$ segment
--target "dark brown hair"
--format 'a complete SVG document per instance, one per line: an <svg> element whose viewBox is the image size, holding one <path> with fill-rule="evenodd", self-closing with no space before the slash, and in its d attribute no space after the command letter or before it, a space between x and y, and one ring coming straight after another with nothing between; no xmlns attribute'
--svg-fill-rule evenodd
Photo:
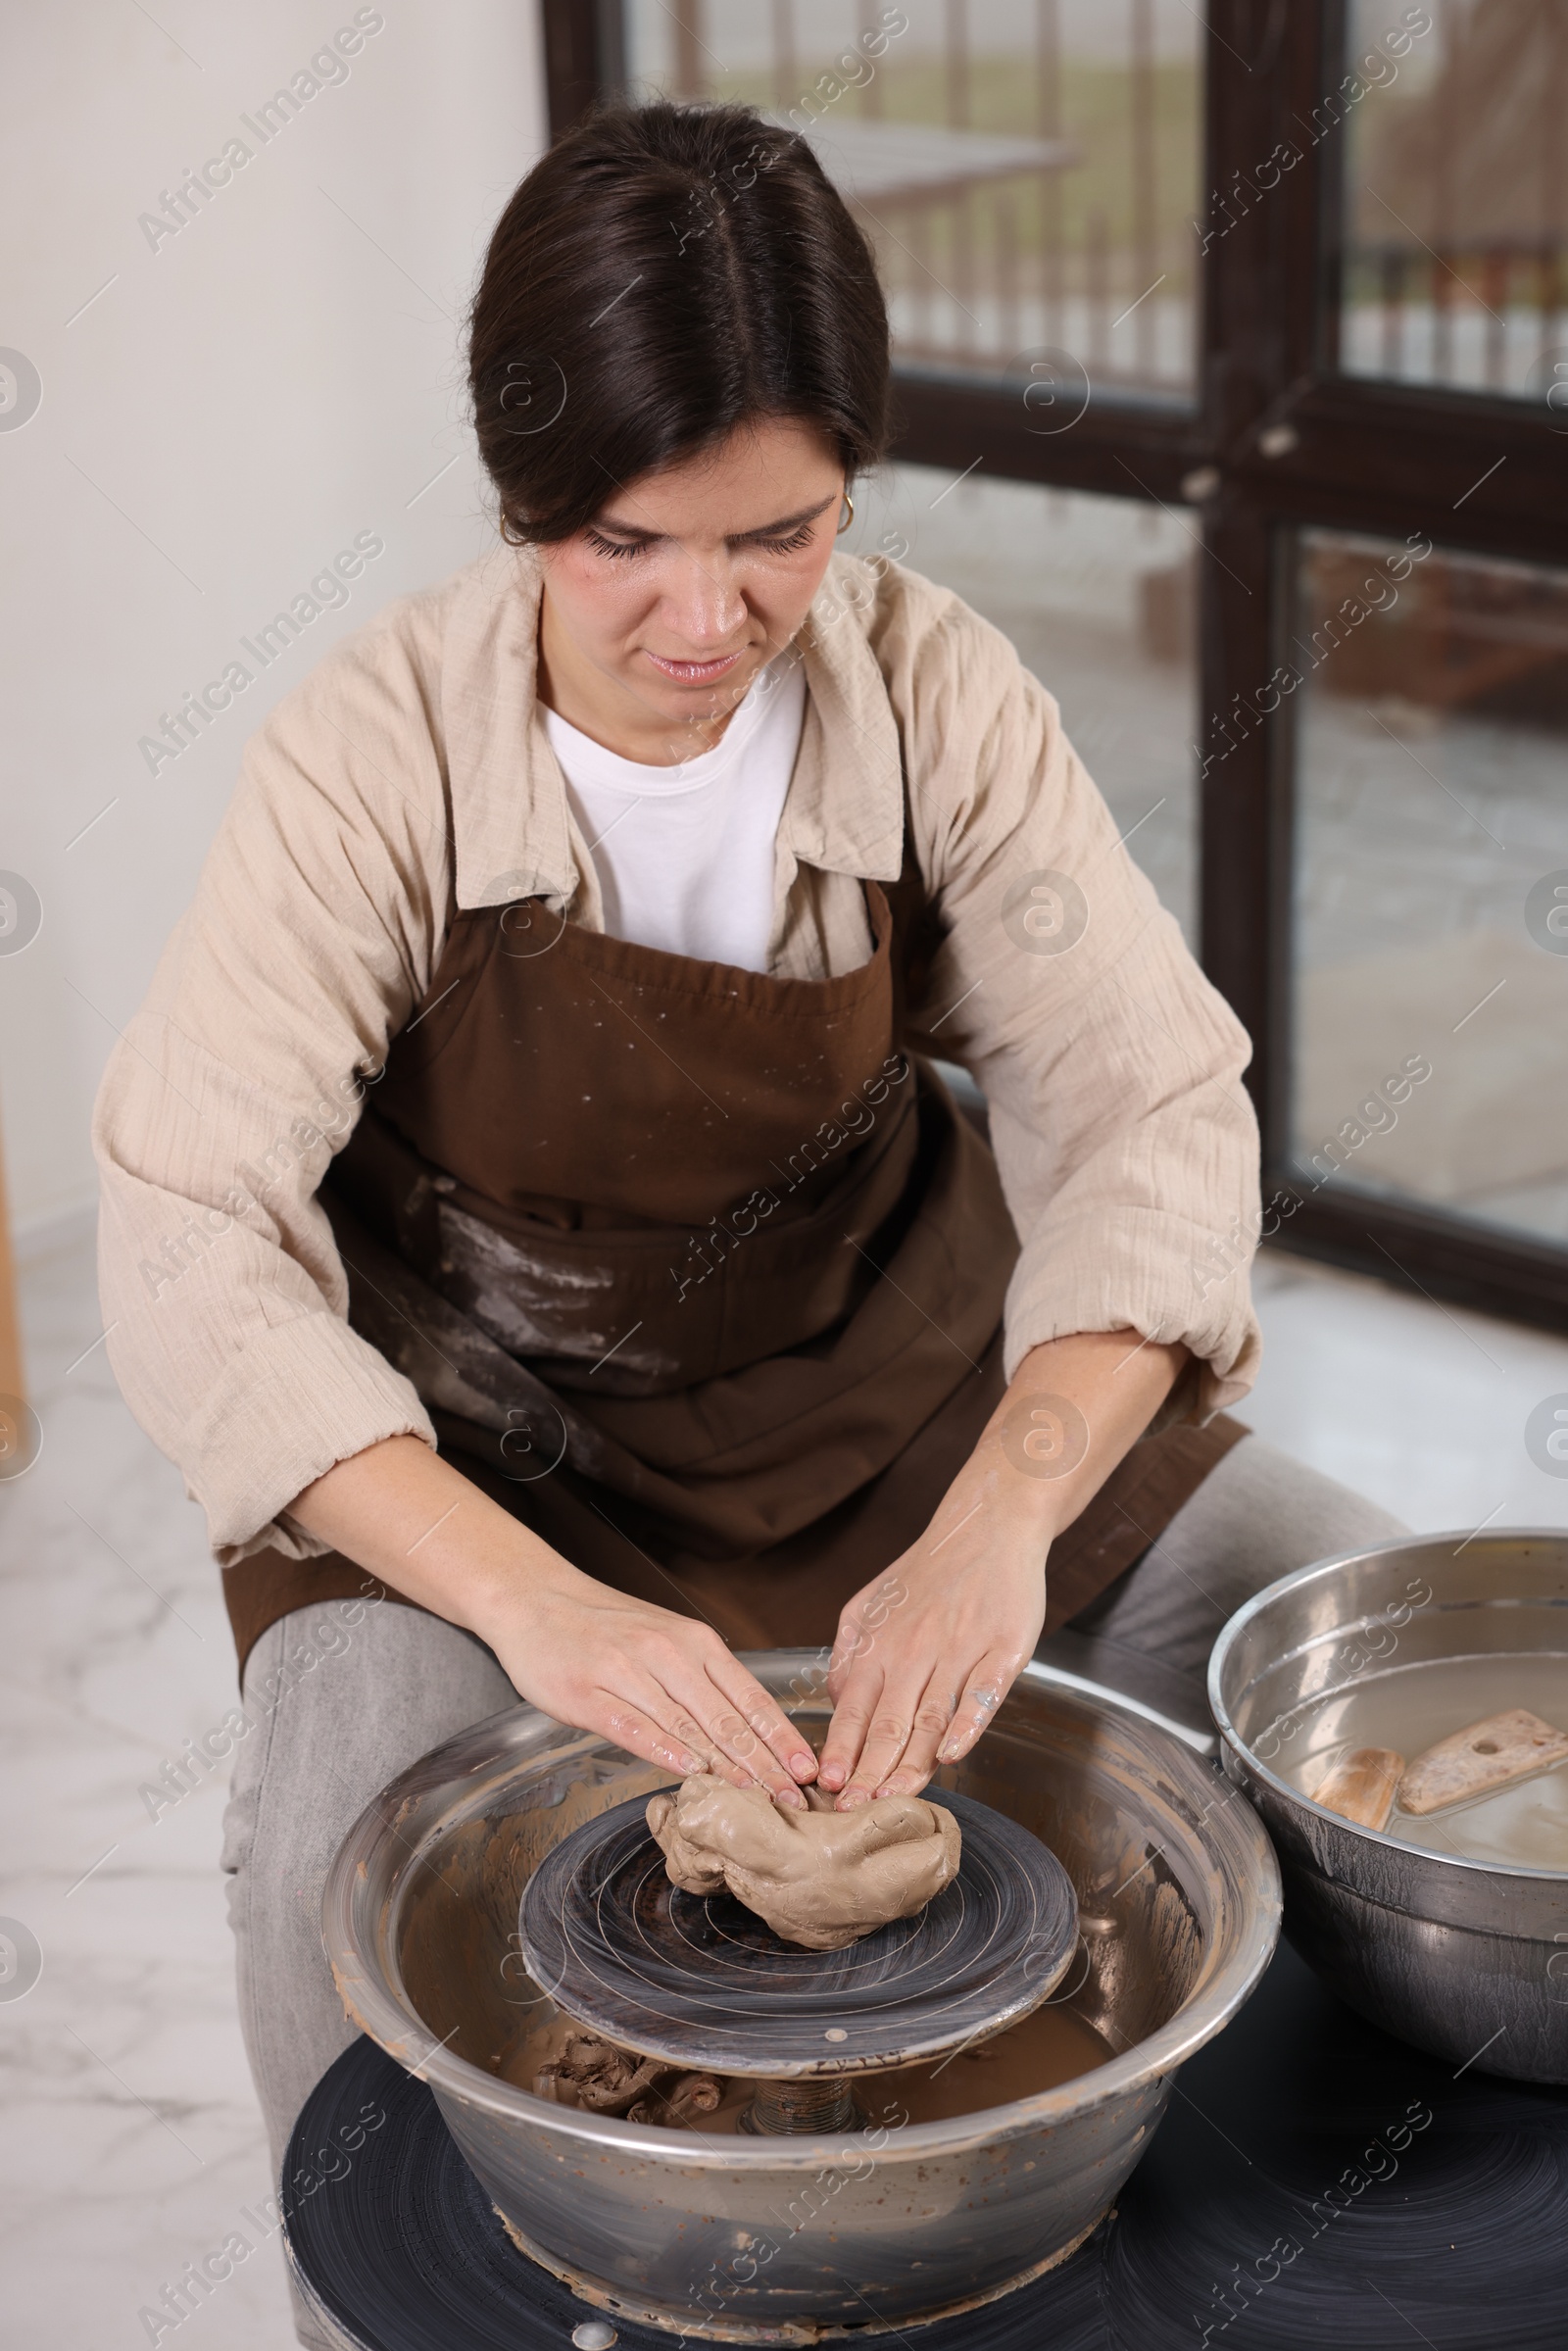
<svg viewBox="0 0 1568 2351"><path fill-rule="evenodd" d="M738 104L680 106L606 107L561 137L517 187L493 233L470 318L469 379L480 454L499 494L502 532L514 542L561 540L590 521L619 485L725 440L738 425L769 416L815 424L841 457L848 478L881 460L889 437L889 329L870 248L804 138Z"/></svg>

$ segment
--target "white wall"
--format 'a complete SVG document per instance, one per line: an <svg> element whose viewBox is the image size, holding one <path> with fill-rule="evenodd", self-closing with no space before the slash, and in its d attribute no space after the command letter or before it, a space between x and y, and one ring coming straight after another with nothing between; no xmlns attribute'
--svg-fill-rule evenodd
<svg viewBox="0 0 1568 2351"><path fill-rule="evenodd" d="M379 31L266 143L243 123L356 17L356 0L153 0L152 19L129 0L52 0L47 8L9 11L0 108L0 174L9 248L0 340L37 368L42 400L27 422L0 431L0 529L5 545L4 726L0 736L0 868L22 873L42 902L42 928L22 952L0 952L0 1105L14 1217L23 1229L91 1198L87 1117L107 1051L142 996L160 946L184 905L232 784L243 740L336 639L393 597L465 563L491 535L464 407L461 321L494 218L544 143L538 12L524 0L378 0ZM362 531L385 542L339 609L324 612L264 674L240 647ZM137 740L237 658L255 680L176 759L150 771ZM154 247L137 218L236 136L252 153L197 216Z"/></svg>

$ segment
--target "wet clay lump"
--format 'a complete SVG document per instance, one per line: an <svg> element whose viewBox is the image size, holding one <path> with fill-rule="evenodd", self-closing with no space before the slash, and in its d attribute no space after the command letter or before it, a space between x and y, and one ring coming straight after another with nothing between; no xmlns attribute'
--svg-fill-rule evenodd
<svg viewBox="0 0 1568 2351"><path fill-rule="evenodd" d="M650 1799L646 1816L674 1885L695 1895L727 1890L760 1917L782 1938L814 1950L835 1950L924 1907L956 1875L961 1834L952 1813L926 1798L903 1795L880 1796L849 1812L836 1812L818 1790L808 1790L807 1809L781 1807L760 1788L736 1788L710 1775L697 1775Z"/></svg>

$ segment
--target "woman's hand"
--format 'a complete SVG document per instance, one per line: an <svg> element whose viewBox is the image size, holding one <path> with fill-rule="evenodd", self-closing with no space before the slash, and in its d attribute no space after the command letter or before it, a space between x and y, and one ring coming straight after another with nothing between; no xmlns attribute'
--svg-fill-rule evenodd
<svg viewBox="0 0 1568 2351"><path fill-rule="evenodd" d="M484 1637L521 1696L559 1720L607 1735L633 1753L683 1774L711 1772L740 1788L759 1782L781 1803L804 1806L798 1784L815 1776L816 1760L798 1729L711 1628L696 1620L616 1592L554 1556L560 1568L520 1579L515 1597L491 1612Z"/></svg>
<svg viewBox="0 0 1568 2351"><path fill-rule="evenodd" d="M299 1495L286 1514L305 1531L362 1564L403 1594L476 1635L491 1647L520 1695L560 1721L609 1737L643 1759L682 1773L710 1771L740 1787L760 1783L778 1801L804 1807L798 1784L815 1777L815 1760L800 1732L710 1626L618 1592L582 1573L416 1437L390 1438L337 1464Z"/></svg>
<svg viewBox="0 0 1568 2351"><path fill-rule="evenodd" d="M977 1509L961 1499L965 1480L959 1478L922 1540L858 1594L843 1611L827 1676L834 1712L817 1776L845 1810L877 1794L918 1792L938 1764L964 1754L984 1728L1034 1649L1045 1617L1048 1531L1027 1513L1009 1512L1000 1493L981 1499Z"/></svg>
<svg viewBox="0 0 1568 2351"><path fill-rule="evenodd" d="M1133 1332L1077 1334L1032 1349L921 1540L857 1594L842 1612L827 1674L834 1711L817 1777L845 1810L885 1792L917 1793L938 1765L967 1754L1036 1647L1046 1610L1046 1562L1051 1541L1071 1522L1151 1420L1188 1357L1185 1347L1140 1342Z"/></svg>

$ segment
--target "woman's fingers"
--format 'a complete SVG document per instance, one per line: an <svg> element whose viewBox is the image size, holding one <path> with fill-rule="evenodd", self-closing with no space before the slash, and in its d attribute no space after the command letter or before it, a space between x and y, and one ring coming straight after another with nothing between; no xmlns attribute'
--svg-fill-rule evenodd
<svg viewBox="0 0 1568 2351"><path fill-rule="evenodd" d="M706 1679L709 1703L704 1714L710 1737L722 1751L779 1800L803 1805L799 1785L816 1776L816 1759L800 1730L733 1654L727 1651L709 1660Z"/></svg>
<svg viewBox="0 0 1568 2351"><path fill-rule="evenodd" d="M927 1673L923 1663L907 1672L862 1670L849 1676L834 1713L819 1771L820 1785L837 1792L840 1809L849 1809L882 1793L918 1793L938 1765L965 1755L992 1719L1021 1666L1022 1656L991 1650L984 1651L961 1680L945 1664Z"/></svg>
<svg viewBox="0 0 1568 2351"><path fill-rule="evenodd" d="M871 1642L856 1618L847 1611L838 1628L828 1661L824 1679L827 1694L835 1709L839 1705L852 1673L857 1666L864 1664Z"/></svg>
<svg viewBox="0 0 1568 2351"><path fill-rule="evenodd" d="M884 1677L882 1688L867 1724L860 1753L838 1800L841 1810L869 1801L901 1764L908 1748L924 1699L925 1675L922 1669Z"/></svg>
<svg viewBox="0 0 1568 2351"><path fill-rule="evenodd" d="M835 1706L855 1665L865 1664L894 1612L909 1598L908 1585L900 1573L892 1571L861 1591L847 1605L841 1617L826 1675L827 1691Z"/></svg>
<svg viewBox="0 0 1568 2351"><path fill-rule="evenodd" d="M815 1774L815 1759L803 1736L762 1687L717 1639L695 1627L689 1639L662 1636L640 1655L633 1649L623 1656L616 1676L626 1699L695 1759L680 1768L712 1773L739 1788L760 1785L779 1802L805 1808L798 1783Z"/></svg>
<svg viewBox="0 0 1568 2351"><path fill-rule="evenodd" d="M866 1660L851 1668L835 1692L829 1684L834 1709L818 1767L818 1784L834 1794L843 1788L858 1766L881 1693L883 1677L880 1666Z"/></svg>
<svg viewBox="0 0 1568 2351"><path fill-rule="evenodd" d="M596 1689L582 1711L583 1727L611 1737L626 1750L646 1760L686 1776L704 1769L704 1759L692 1750L690 1743L650 1713L613 1690Z"/></svg>
<svg viewBox="0 0 1568 2351"><path fill-rule="evenodd" d="M888 1771L874 1790L878 1795L899 1793L917 1794L926 1785L936 1767L938 1752L956 1713L963 1685L947 1666L939 1666L932 1676L914 1711L909 1738L901 1759Z"/></svg>
<svg viewBox="0 0 1568 2351"><path fill-rule="evenodd" d="M1021 1667L1023 1658L990 1650L971 1668L945 1737L937 1749L936 1760L944 1763L961 1759L988 1726Z"/></svg>
<svg viewBox="0 0 1568 2351"><path fill-rule="evenodd" d="M834 1792L842 1788L856 1770L884 1680L887 1650L881 1640L891 1616L910 1595L903 1575L893 1571L862 1590L847 1604L841 1616L826 1673L826 1689L834 1709L817 1773L819 1786Z"/></svg>
<svg viewBox="0 0 1568 2351"><path fill-rule="evenodd" d="M708 1757L704 1768L739 1788L760 1786L779 1802L805 1808L797 1782L719 1686L707 1676L677 1681L667 1699L676 1708L676 1725L683 1728L694 1747L702 1746Z"/></svg>
<svg viewBox="0 0 1568 2351"><path fill-rule="evenodd" d="M728 1759L702 1721L703 1705L693 1705L681 1684L702 1682L700 1671L681 1676L666 1665L667 1683L657 1669L628 1649L602 1661L602 1677L589 1701L599 1709L598 1716L580 1715L585 1727L608 1727L621 1739L617 1725L623 1720L632 1731L648 1731L661 1742L658 1754L639 1744L635 1750L685 1774L713 1773L738 1786L750 1785L750 1775Z"/></svg>

